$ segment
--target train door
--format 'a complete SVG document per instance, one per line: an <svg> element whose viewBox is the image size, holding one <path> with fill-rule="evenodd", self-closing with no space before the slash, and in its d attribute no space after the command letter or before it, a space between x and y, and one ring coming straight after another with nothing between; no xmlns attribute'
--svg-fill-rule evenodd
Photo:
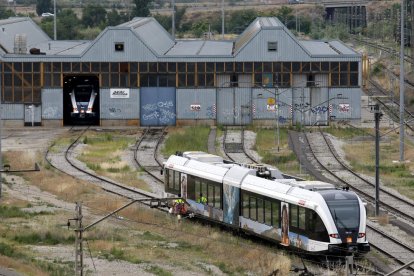
<svg viewBox="0 0 414 276"><path fill-rule="evenodd" d="M251 109L251 88L221 88L217 90L217 123L224 125L247 125L252 122Z"/></svg>
<svg viewBox="0 0 414 276"><path fill-rule="evenodd" d="M63 121L64 125L99 125L100 121L100 111L99 88L99 78L94 75L71 75L69 76L64 76L63 93Z"/></svg>
<svg viewBox="0 0 414 276"><path fill-rule="evenodd" d="M142 87L140 91L140 121L142 126L166 126L170 125L174 126L176 123L176 89L173 87Z"/></svg>

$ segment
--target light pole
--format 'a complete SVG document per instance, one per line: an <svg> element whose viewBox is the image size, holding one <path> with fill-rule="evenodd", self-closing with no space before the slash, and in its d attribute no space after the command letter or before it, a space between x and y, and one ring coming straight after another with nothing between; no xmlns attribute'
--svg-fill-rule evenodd
<svg viewBox="0 0 414 276"><path fill-rule="evenodd" d="M56 0L54 0L54 39L56 42L57 38L57 34L56 19Z"/></svg>

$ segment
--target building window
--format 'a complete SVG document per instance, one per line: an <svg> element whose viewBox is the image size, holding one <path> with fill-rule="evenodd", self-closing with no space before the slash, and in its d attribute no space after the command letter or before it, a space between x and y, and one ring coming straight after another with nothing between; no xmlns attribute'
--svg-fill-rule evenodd
<svg viewBox="0 0 414 276"><path fill-rule="evenodd" d="M271 52L277 52L278 48L278 43L276 42L268 42L268 51Z"/></svg>
<svg viewBox="0 0 414 276"><path fill-rule="evenodd" d="M123 52L124 50L124 43L122 42L116 42L115 45L115 51L118 52Z"/></svg>

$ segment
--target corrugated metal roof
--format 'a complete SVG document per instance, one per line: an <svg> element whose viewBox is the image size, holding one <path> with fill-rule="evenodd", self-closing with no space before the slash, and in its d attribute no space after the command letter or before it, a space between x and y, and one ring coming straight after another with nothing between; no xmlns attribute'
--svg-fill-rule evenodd
<svg viewBox="0 0 414 276"><path fill-rule="evenodd" d="M91 41L47 41L49 42L45 42L35 45L35 47L40 49L40 52L46 53L48 55L78 55L82 54L85 49L91 44Z"/></svg>
<svg viewBox="0 0 414 276"><path fill-rule="evenodd" d="M29 18L24 18L20 17L18 18L11 18L3 20L0 20L0 43L3 48L9 53L13 53L14 49L14 39L17 34L25 34L27 42L27 51L35 45L43 42L51 40L43 30L35 23Z"/></svg>
<svg viewBox="0 0 414 276"><path fill-rule="evenodd" d="M183 40L181 41L177 41L173 48L170 49L166 54L166 56L232 56L233 41L218 41L196 40Z"/></svg>
<svg viewBox="0 0 414 276"><path fill-rule="evenodd" d="M237 52L253 38L256 34L260 32L261 28L260 20L258 19L257 19L252 23L251 23L245 31L239 36L235 42L235 47L234 51Z"/></svg>
<svg viewBox="0 0 414 276"><path fill-rule="evenodd" d="M332 47L331 48L328 42L320 41L300 41L300 42L303 46L305 48L309 51L311 55L334 55L336 56L340 53L336 52Z"/></svg>
<svg viewBox="0 0 414 276"><path fill-rule="evenodd" d="M157 54L162 55L164 54L175 44L174 41L168 32L153 18L135 18L130 21L123 24L119 25L119 27L128 27L132 29L140 38L147 46L154 50Z"/></svg>
<svg viewBox="0 0 414 276"><path fill-rule="evenodd" d="M330 41L329 44L334 48L340 52L340 53L348 55L353 55L357 54L357 53L347 46L340 41Z"/></svg>

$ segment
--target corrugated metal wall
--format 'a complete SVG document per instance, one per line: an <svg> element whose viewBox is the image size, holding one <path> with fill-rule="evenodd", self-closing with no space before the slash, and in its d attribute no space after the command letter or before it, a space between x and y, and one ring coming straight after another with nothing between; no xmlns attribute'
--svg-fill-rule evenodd
<svg viewBox="0 0 414 276"><path fill-rule="evenodd" d="M307 125L327 125L329 117L329 101L328 88L323 88L313 87L309 88L311 97L310 102L310 110L305 113L306 119L305 121Z"/></svg>
<svg viewBox="0 0 414 276"><path fill-rule="evenodd" d="M234 60L238 61L307 61L311 59L310 57L296 41L293 37L288 34L285 30L281 29L279 30L263 30L256 35L237 55ZM268 52L268 42L274 42L277 41L278 45L278 51L274 52Z"/></svg>
<svg viewBox="0 0 414 276"><path fill-rule="evenodd" d="M252 81L252 74L239 74L238 77L238 86L241 87L245 88L252 87L253 82Z"/></svg>
<svg viewBox="0 0 414 276"><path fill-rule="evenodd" d="M140 121L142 126L157 126L176 125L176 89L172 87L145 87L140 89Z"/></svg>
<svg viewBox="0 0 414 276"><path fill-rule="evenodd" d="M362 92L360 88L329 88L329 94L330 98L338 97L339 98L345 98L343 99L334 99L329 102L332 106L332 112L331 116L335 116L335 120L356 119L361 119L361 94Z"/></svg>
<svg viewBox="0 0 414 276"><path fill-rule="evenodd" d="M251 123L252 119L252 107L251 105L252 101L251 92L251 88L222 88L217 90L217 124L230 125L247 125Z"/></svg>
<svg viewBox="0 0 414 276"><path fill-rule="evenodd" d="M315 74L315 85L321 87L327 87L329 84L329 74Z"/></svg>
<svg viewBox="0 0 414 276"><path fill-rule="evenodd" d="M301 124L305 125L310 123L310 119L309 117L311 106L310 93L310 89L305 87L300 87L302 88L293 88L292 106L293 116L292 120L293 124Z"/></svg>
<svg viewBox="0 0 414 276"><path fill-rule="evenodd" d="M113 120L120 119L139 119L140 110L139 99L139 89L130 89L129 98L110 98L110 89L100 89L99 94L100 92L100 118Z"/></svg>
<svg viewBox="0 0 414 276"><path fill-rule="evenodd" d="M23 120L24 118L24 104L3 104L1 105L2 119L7 120L7 119L12 120Z"/></svg>
<svg viewBox="0 0 414 276"><path fill-rule="evenodd" d="M118 62L125 61L125 62L137 60L142 61L157 61L155 54L148 49L142 41L129 29L119 30L107 29L101 36L82 57L81 61L99 61L104 62L109 61ZM124 42L124 51L114 52L115 42Z"/></svg>
<svg viewBox="0 0 414 276"><path fill-rule="evenodd" d="M42 89L41 99L42 101L42 119L59 120L63 119L63 93L62 89Z"/></svg>
<svg viewBox="0 0 414 276"><path fill-rule="evenodd" d="M177 89L177 119L216 119L216 89ZM191 111L191 105L200 105L200 111Z"/></svg>
<svg viewBox="0 0 414 276"><path fill-rule="evenodd" d="M217 74L216 77L216 87L230 87L230 75Z"/></svg>
<svg viewBox="0 0 414 276"><path fill-rule="evenodd" d="M284 124L290 123L292 116L291 110L292 100L292 89L267 89L253 89L253 104L254 102L253 111L253 118L257 120L262 119L272 120L278 117L279 123ZM275 99L278 110L268 110L268 98Z"/></svg>

